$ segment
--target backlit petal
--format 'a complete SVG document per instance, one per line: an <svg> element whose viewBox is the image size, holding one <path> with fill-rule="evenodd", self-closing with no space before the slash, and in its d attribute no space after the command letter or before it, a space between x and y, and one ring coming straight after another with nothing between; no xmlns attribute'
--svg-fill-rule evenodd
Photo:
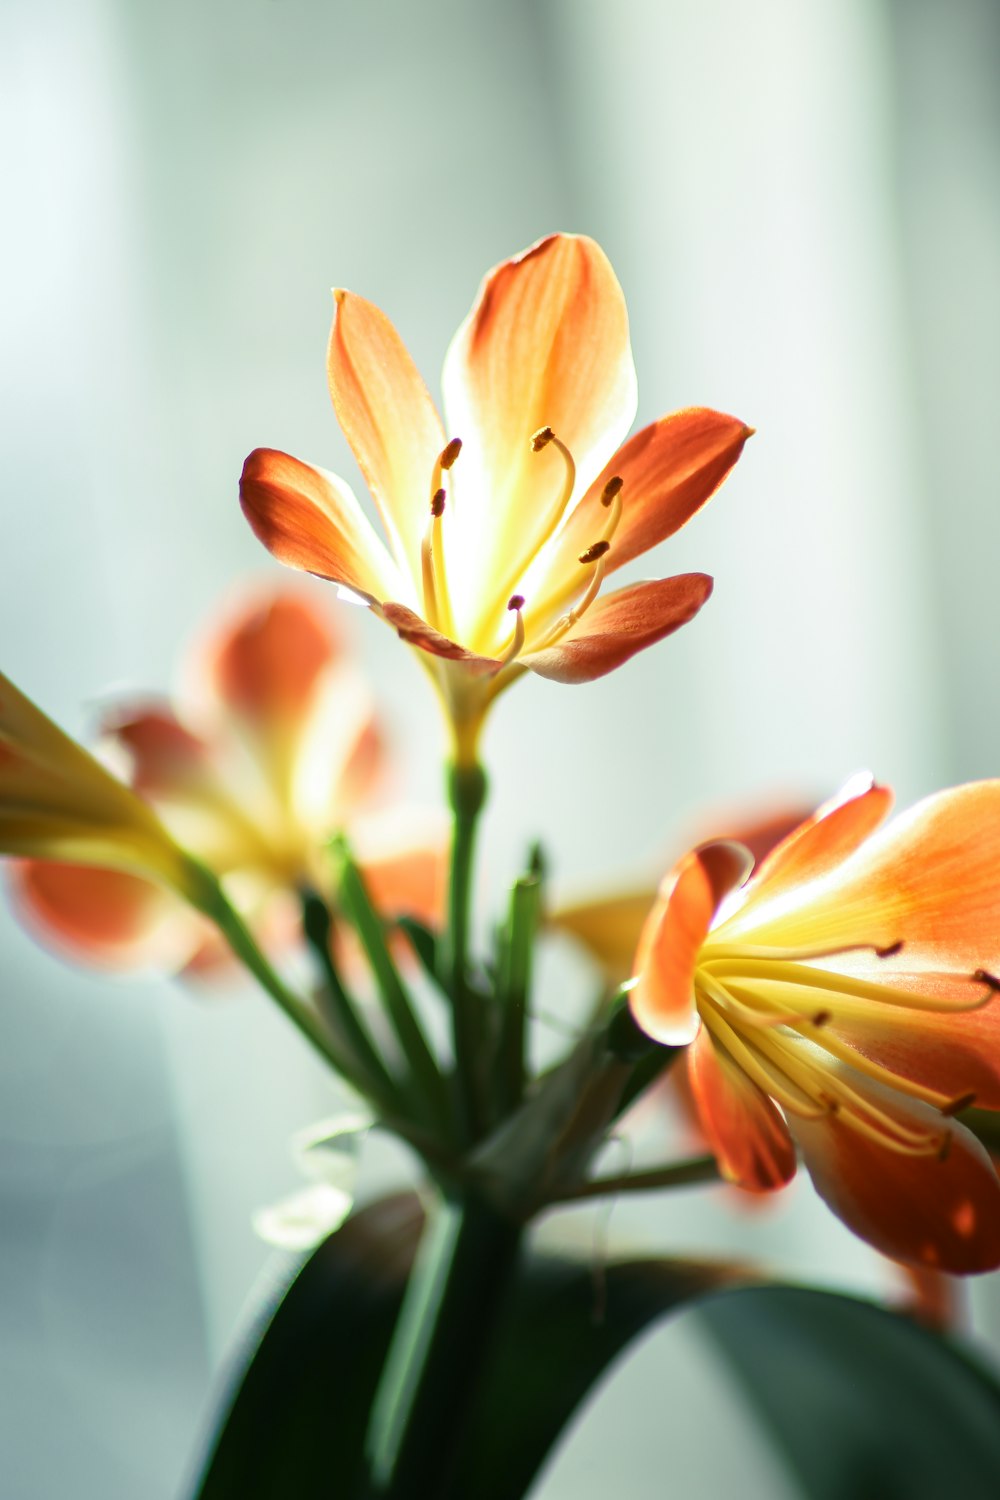
<svg viewBox="0 0 1000 1500"><path fill-rule="evenodd" d="M180 722L171 706L166 701L149 700L139 703L124 703L106 711L101 720L101 733L106 739L123 748L129 758L129 781L142 796L154 797L198 794L216 785L217 771L212 746Z"/></svg>
<svg viewBox="0 0 1000 1500"><path fill-rule="evenodd" d="M239 491L242 508L256 536L280 562L343 585L369 602L406 590L386 549L373 530L349 487L335 476L275 450L257 449L246 458Z"/></svg>
<svg viewBox="0 0 1000 1500"><path fill-rule="evenodd" d="M198 648L200 674L211 692L238 718L261 728L297 721L310 710L319 680L341 653L327 612L302 593L258 591L248 600L242 601Z"/></svg>
<svg viewBox="0 0 1000 1500"><path fill-rule="evenodd" d="M328 349L328 374L331 397L340 424L379 509L397 559L415 581L420 579L420 543L428 520L434 464L445 443L440 420L425 385L393 324L379 308L357 295L338 289Z"/></svg>
<svg viewBox="0 0 1000 1500"><path fill-rule="evenodd" d="M704 1026L688 1052L689 1075L700 1122L725 1178L752 1192L766 1192L784 1186L796 1173L796 1151L784 1119L771 1101L735 1062L718 1049Z"/></svg>
<svg viewBox="0 0 1000 1500"><path fill-rule="evenodd" d="M665 878L654 906L642 929L634 964L637 982L630 992L630 1007L639 1026L661 1044L680 1046L692 1041L700 1024L695 1006L693 979L698 954L722 898L745 878L753 861L745 847L727 840L705 845L685 856Z"/></svg>
<svg viewBox="0 0 1000 1500"><path fill-rule="evenodd" d="M402 639L434 656L461 663L471 671L478 674L489 674L497 671L501 665L499 660L473 652L433 628L412 610L400 603L389 602L382 606L381 613Z"/></svg>
<svg viewBox="0 0 1000 1500"><path fill-rule="evenodd" d="M581 683L601 677L624 663L637 652L661 640L691 620L706 601L712 591L712 578L695 572L655 581L639 583L599 598L563 638L551 646L523 653L519 661L543 677L566 683Z"/></svg>
<svg viewBox="0 0 1000 1500"><path fill-rule="evenodd" d="M453 599L459 619L474 633L478 609L487 610L511 591L545 533L566 471L554 446L537 453L531 449L532 434L548 425L570 450L577 465L577 494L582 494L627 433L635 412L636 388L623 295L607 259L592 239L555 234L492 270L484 280L472 310L452 344L445 363L444 388L449 431L462 438L465 445L455 470L457 527L469 541L461 546L464 574L453 581Z"/></svg>
<svg viewBox="0 0 1000 1500"><path fill-rule="evenodd" d="M15 861L10 872L12 898L21 921L45 944L73 958L107 968L122 970L137 967L177 968L186 960L195 943L199 920L162 888L142 878L114 870L31 860Z"/></svg>
<svg viewBox="0 0 1000 1500"><path fill-rule="evenodd" d="M664 417L635 434L613 455L571 515L553 550L551 574L556 585L565 577L572 583L579 571L578 556L601 538L608 522L608 510L600 503L604 487L614 477L622 479L622 512L605 565L609 573L674 534L701 508L723 481L739 457L752 430L738 419L705 408L691 408Z"/></svg>
<svg viewBox="0 0 1000 1500"><path fill-rule="evenodd" d="M830 947L869 944L887 948L902 941L908 967L971 972L981 968L996 972L1000 961L1000 779L967 785L929 797L883 829L826 879L804 890L802 897L773 917L765 910L752 924L753 942ZM739 926L751 936L750 918Z"/></svg>
<svg viewBox="0 0 1000 1500"><path fill-rule="evenodd" d="M656 899L655 888L640 891L616 894L560 907L549 915L548 922L551 927L565 932L582 944L601 967L612 984L619 984L631 975L636 948L643 925Z"/></svg>
<svg viewBox="0 0 1000 1500"><path fill-rule="evenodd" d="M820 1196L853 1232L892 1258L958 1274L973 1274L1000 1266L1000 1181L984 1148L965 1127L944 1119L928 1106L865 1083L865 1091L874 1093L880 1109L908 1128L949 1133L951 1145L946 1157L905 1154L879 1145L831 1114L815 1121L790 1116L789 1123Z"/></svg>

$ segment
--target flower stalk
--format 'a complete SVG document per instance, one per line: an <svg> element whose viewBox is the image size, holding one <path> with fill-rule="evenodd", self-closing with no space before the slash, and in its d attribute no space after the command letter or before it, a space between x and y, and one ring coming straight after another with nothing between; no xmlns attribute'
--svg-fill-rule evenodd
<svg viewBox="0 0 1000 1500"><path fill-rule="evenodd" d="M481 1016L477 999L469 984L469 940L472 876L478 820L487 797L487 779L481 765L456 765L450 768L447 781L448 797L453 815L453 832L448 913L449 919L446 964L451 986L453 1038L458 1099L462 1132L468 1141L476 1140L483 1129L481 1079Z"/></svg>

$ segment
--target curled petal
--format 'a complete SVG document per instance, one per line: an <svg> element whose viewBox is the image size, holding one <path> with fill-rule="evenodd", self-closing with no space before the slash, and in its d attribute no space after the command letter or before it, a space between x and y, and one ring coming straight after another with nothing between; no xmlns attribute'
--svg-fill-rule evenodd
<svg viewBox="0 0 1000 1500"><path fill-rule="evenodd" d="M139 967L180 968L196 943L199 920L159 886L139 877L114 870L25 859L12 864L10 879L13 900L21 920L44 944L73 958L108 969L123 970Z"/></svg>
<svg viewBox="0 0 1000 1500"><path fill-rule="evenodd" d="M579 683L594 680L617 668L639 651L655 643L690 621L712 593L712 578L696 572L656 581L639 583L599 598L581 619L556 644L522 654L520 661L539 675L562 683Z"/></svg>
<svg viewBox="0 0 1000 1500"><path fill-rule="evenodd" d="M693 408L670 414L640 430L613 455L570 516L555 546L559 558L552 563L554 575L574 574L578 556L602 536L609 514L600 501L605 487L613 477L622 480L622 513L605 566L609 573L676 533L711 497L737 461L752 430L740 420L709 409Z"/></svg>
<svg viewBox="0 0 1000 1500"><path fill-rule="evenodd" d="M581 493L627 433L635 412L636 388L624 298L607 258L592 239L555 234L492 270L484 280L471 313L456 335L445 362L444 387L449 426L465 443L456 471L459 528L468 521L479 542L474 556L470 548L464 577L455 581L453 593L461 618L474 618L475 600L492 607L497 596L510 592L546 532L566 473L555 449L533 453L531 435L549 426L574 457ZM508 565L503 581L495 580L498 558Z"/></svg>
<svg viewBox="0 0 1000 1500"><path fill-rule="evenodd" d="M727 840L703 845L683 858L663 881L658 898L643 927L635 959L636 983L630 993L630 1006L638 1025L651 1037L665 1045L682 1046L692 1041L699 1027L693 983L697 957L722 899L745 879L753 861L745 847Z"/></svg>
<svg viewBox="0 0 1000 1500"><path fill-rule="evenodd" d="M280 562L343 585L370 603L400 591L400 580L392 561L348 486L335 476L275 450L257 449L246 458L239 491L242 508L256 536Z"/></svg>
<svg viewBox="0 0 1000 1500"><path fill-rule="evenodd" d="M445 441L439 417L425 385L393 324L379 308L357 295L339 289L334 292L335 310L328 348L328 379L335 412L377 505L397 559L415 580L420 578L420 542L427 523L434 465Z"/></svg>
<svg viewBox="0 0 1000 1500"><path fill-rule="evenodd" d="M906 1128L949 1136L948 1149L943 1156L906 1154L886 1148L858 1132L833 1114L814 1121L792 1116L789 1123L820 1196L853 1232L891 1258L961 1275L989 1271L1000 1265L1000 1181L984 1148L964 1126L946 1120L924 1104L866 1083L864 1088L876 1096L879 1108Z"/></svg>
<svg viewBox="0 0 1000 1500"><path fill-rule="evenodd" d="M499 670L502 664L499 660L472 652L427 624L420 616L406 606L399 603L389 602L382 606L380 613L396 630L401 639L435 656L451 661L458 662L475 674L491 674Z"/></svg>
<svg viewBox="0 0 1000 1500"><path fill-rule="evenodd" d="M773 916L764 909L751 927L754 942L829 948L870 944L887 949L903 942L905 963L912 968L971 973L980 968L997 972L1000 961L1000 779L962 786L927 798L872 837L856 855L822 881L803 889L801 898ZM740 927L749 933L751 924L740 921Z"/></svg>
<svg viewBox="0 0 1000 1500"><path fill-rule="evenodd" d="M767 1192L786 1185L796 1172L796 1151L786 1123L773 1103L736 1063L717 1047L703 1026L688 1053L689 1076L700 1122L725 1178L752 1192Z"/></svg>
<svg viewBox="0 0 1000 1500"><path fill-rule="evenodd" d="M863 844L885 820L892 808L893 794L889 788L877 784L866 774L849 783L837 797L822 805L772 849L755 872L752 883L748 889L746 911L755 903L780 895L791 888L818 878L839 866Z"/></svg>

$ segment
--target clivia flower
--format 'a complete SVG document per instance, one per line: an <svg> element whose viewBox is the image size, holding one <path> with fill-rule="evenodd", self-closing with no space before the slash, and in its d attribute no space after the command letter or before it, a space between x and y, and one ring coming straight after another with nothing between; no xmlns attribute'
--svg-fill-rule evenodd
<svg viewBox="0 0 1000 1500"><path fill-rule="evenodd" d="M994 1002L1000 946L1000 781L988 781L933 795L882 830L892 797L884 787L849 787L775 847L748 881L749 852L730 840L704 844L680 861L666 878L639 941L630 1006L638 1023L651 1037L670 1045L691 1044L687 1055L692 1088L703 1128L727 1178L757 1192L780 1187L795 1174L797 1146L821 1196L854 1232L892 1258L965 1275L1000 1266L1000 1181L984 1148L953 1115L972 1103L1000 1109L1000 1015Z"/></svg>
<svg viewBox="0 0 1000 1500"><path fill-rule="evenodd" d="M390 546L380 540L345 481L278 451L258 448L245 462L240 503L256 534L280 561L333 581L362 600L418 649L442 696L453 730L457 764L472 763L486 707L505 686L527 669L564 683L600 677L690 620L709 596L712 579L698 572L600 593L605 576L676 532L711 495L737 460L751 429L735 418L705 409L687 409L650 424L622 445L636 410L636 386L623 293L602 250L586 236L552 235L489 272L446 357L443 381L449 436L405 347L385 314L358 295L337 289L327 371L334 409L378 508Z"/></svg>
<svg viewBox="0 0 1000 1500"><path fill-rule="evenodd" d="M398 808L383 812L376 806L387 759L367 687L346 659L323 611L301 592L267 590L243 600L195 646L181 710L160 699L124 704L105 715L104 746L127 762L133 791L100 773L152 823L154 807L164 825L226 885L226 890L266 947L286 946L298 932L297 889L311 885L330 898L331 875L323 841L334 832L347 828L354 839L374 902L387 914L411 914L434 921L444 899L443 840L424 818ZM141 963L205 973L228 961L228 949L213 925L145 879L88 867L90 848L59 844L49 852L35 845L19 851L45 857L18 861L13 876L16 902L29 924L72 955L119 968ZM46 862L73 857L73 864Z"/></svg>
<svg viewBox="0 0 1000 1500"><path fill-rule="evenodd" d="M173 840L149 806L57 726L8 679L0 673L0 855L35 856L49 860L86 860L127 883L137 873L174 889L188 900L198 900L202 892L197 869Z"/></svg>

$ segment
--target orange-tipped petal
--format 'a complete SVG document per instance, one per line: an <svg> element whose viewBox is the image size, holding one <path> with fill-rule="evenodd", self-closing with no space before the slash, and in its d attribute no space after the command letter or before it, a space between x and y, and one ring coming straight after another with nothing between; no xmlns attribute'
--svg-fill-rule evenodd
<svg viewBox="0 0 1000 1500"><path fill-rule="evenodd" d="M839 866L879 828L892 809L893 795L889 788L877 784L866 774L847 784L837 796L821 806L772 849L755 872L746 906L779 895L791 888L822 876Z"/></svg>
<svg viewBox="0 0 1000 1500"><path fill-rule="evenodd" d="M13 902L23 923L47 946L76 960L115 970L152 966L173 970L183 964L193 947L198 919L162 888L142 878L115 870L32 860L14 861L10 873Z"/></svg>
<svg viewBox="0 0 1000 1500"><path fill-rule="evenodd" d="M712 579L705 574L693 573L633 585L599 598L562 639L550 646L522 654L520 662L542 676L562 683L579 683L594 680L612 671L638 652L666 637L691 620L712 593Z"/></svg>
<svg viewBox="0 0 1000 1500"><path fill-rule="evenodd" d="M903 961L911 968L971 973L980 968L995 973L1000 965L1000 779L962 786L927 798L879 832L839 870L805 891L801 900L771 917L765 909L752 924L752 941L814 948L870 944L884 949L903 943ZM740 929L748 934L751 924L740 912L737 919Z"/></svg>
<svg viewBox="0 0 1000 1500"><path fill-rule="evenodd" d="M796 1172L796 1151L786 1123L773 1103L738 1065L717 1048L706 1029L702 1027L688 1053L688 1072L700 1122L725 1178L745 1189L758 1193L771 1191L787 1184Z"/></svg>
<svg viewBox="0 0 1000 1500"><path fill-rule="evenodd" d="M280 562L342 585L369 602L387 597L400 591L398 572L348 486L335 476L275 450L257 449L247 457L239 486L242 509L257 537Z"/></svg>
<svg viewBox="0 0 1000 1500"><path fill-rule="evenodd" d="M241 604L199 649L201 670L211 691L240 719L263 728L298 720L309 711L320 679L341 652L327 613L301 593L266 591Z"/></svg>
<svg viewBox="0 0 1000 1500"><path fill-rule="evenodd" d="M578 556L600 538L607 524L608 512L600 501L606 485L614 478L621 479L622 514L605 565L609 573L676 533L711 497L737 461L752 429L736 418L706 408L692 408L668 415L640 430L612 456L568 520L558 544L559 561L555 566L572 574Z"/></svg>
<svg viewBox="0 0 1000 1500"><path fill-rule="evenodd" d="M722 899L745 879L753 860L744 846L726 840L703 845L683 858L663 881L658 898L643 927L635 959L636 983L630 993L630 1007L639 1027L662 1044L680 1046L692 1042L699 1025L692 982L698 955Z"/></svg>
<svg viewBox="0 0 1000 1500"><path fill-rule="evenodd" d="M416 580L420 578L420 544L428 520L434 464L445 443L441 422L425 385L392 322L378 307L357 295L339 289L334 292L335 310L328 348L328 380L336 415L379 509L397 559Z"/></svg>
<svg viewBox="0 0 1000 1500"><path fill-rule="evenodd" d="M566 472L555 447L533 453L530 438L540 429L549 426L574 457L580 494L614 451L631 425L637 401L624 297L604 252L587 237L559 234L543 240L492 270L484 279L472 311L453 341L444 366L444 390L449 429L465 443L456 470L458 527L469 516L479 545L453 590L462 619L471 613L473 601L493 602L497 593L510 592L546 531ZM506 566L504 581L491 588L500 558Z"/></svg>
<svg viewBox="0 0 1000 1500"><path fill-rule="evenodd" d="M403 640L435 656L451 661L460 662L471 671L478 674L488 674L498 671L502 663L497 659L481 655L471 651L435 629L407 606L394 602L388 602L382 606L381 614Z"/></svg>
<svg viewBox="0 0 1000 1500"><path fill-rule="evenodd" d="M139 704L125 704L105 712L101 725L101 734L126 750L129 760L129 778L132 785L141 795L151 797L196 794L215 784L216 772L213 752L209 744L181 723L168 703L154 700Z"/></svg>
<svg viewBox="0 0 1000 1500"><path fill-rule="evenodd" d="M792 1116L789 1123L819 1194L852 1231L891 1258L961 1275L988 1271L1000 1266L1000 1181L984 1148L965 1127L945 1119L927 1105L865 1082L862 1090L904 1128L948 1137L946 1150L919 1155L892 1150L863 1135L832 1113L815 1121ZM851 1082L861 1091L855 1074Z"/></svg>

